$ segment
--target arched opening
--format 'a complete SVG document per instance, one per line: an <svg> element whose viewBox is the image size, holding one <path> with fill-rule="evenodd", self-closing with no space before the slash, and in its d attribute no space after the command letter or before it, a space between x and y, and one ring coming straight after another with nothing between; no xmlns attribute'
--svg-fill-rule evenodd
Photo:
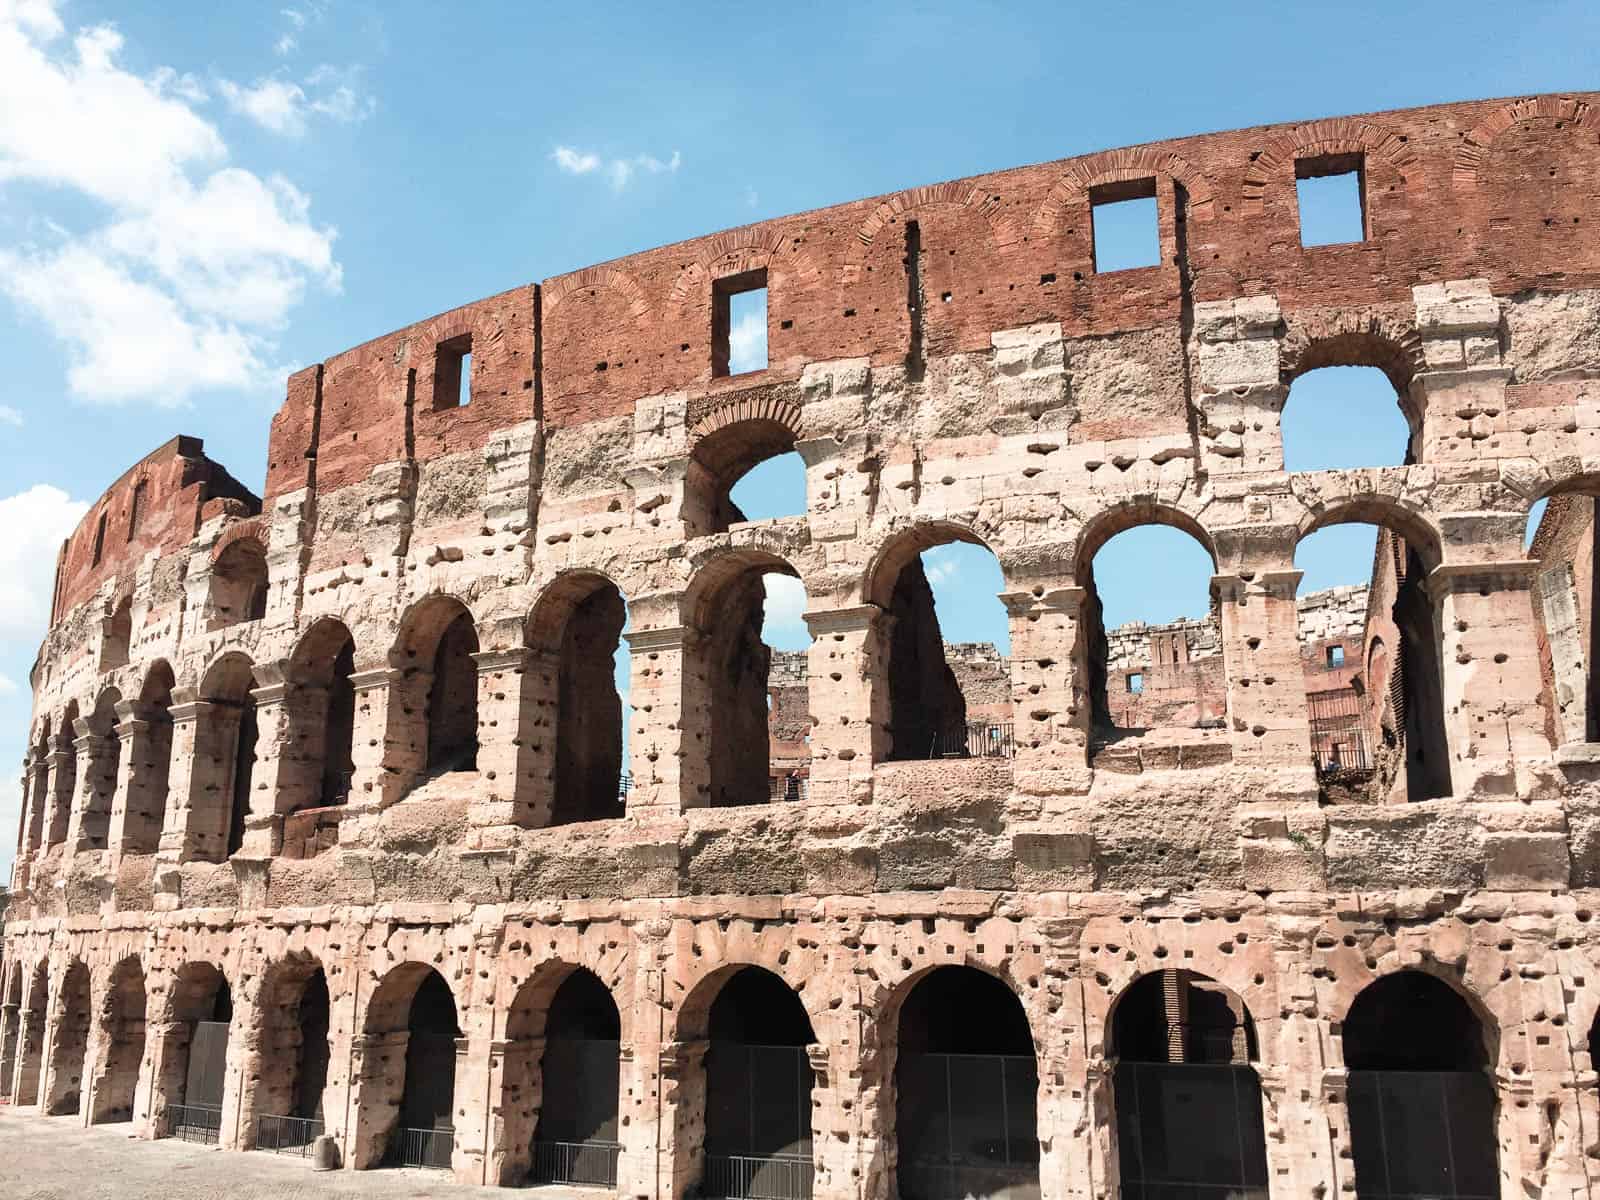
<svg viewBox="0 0 1600 1200"><path fill-rule="evenodd" d="M130 655L132 631L132 619L131 615L132 599L129 595L118 602L104 628L101 652L100 670L105 671L126 665Z"/></svg>
<svg viewBox="0 0 1600 1200"><path fill-rule="evenodd" d="M907 995L898 1020L895 1077L898 1194L904 1200L964 1200L968 1197L1038 1194L1040 1154L1036 1113L1038 1079L1035 1049L1025 1010L1015 993L1001 981L977 968L946 966L925 974Z"/></svg>
<svg viewBox="0 0 1600 1200"><path fill-rule="evenodd" d="M705 802L709 807L734 807L805 798L809 773L809 712L802 718L792 711L777 715L782 727L776 730L772 701L774 681L804 679L803 655L811 640L800 618L807 600L795 568L777 556L754 552L730 553L705 565L691 586L689 603L695 626L704 632L690 650L693 675L703 708L706 763ZM786 737L775 756L773 743L780 732Z"/></svg>
<svg viewBox="0 0 1600 1200"><path fill-rule="evenodd" d="M1356 997L1342 1025L1350 1141L1358 1197L1386 1196L1396 1200L1499 1195L1494 1087L1489 1072L1491 1057L1483 1026L1465 999L1446 983L1424 972L1407 970L1374 981Z"/></svg>
<svg viewBox="0 0 1600 1200"><path fill-rule="evenodd" d="M76 743L80 711L77 700L68 703L62 717L59 733L52 743L52 763L50 775L49 815L46 846L60 845L66 841L70 827L71 811L76 800L78 788Z"/></svg>
<svg viewBox="0 0 1600 1200"><path fill-rule="evenodd" d="M1256 1032L1249 1010L1235 993L1194 971L1168 969L1141 976L1122 993L1112 1011L1110 1052L1114 1064L1114 1095L1122 1192L1126 1196L1219 1195L1265 1200L1268 1189L1261 1084L1251 1063L1257 1058Z"/></svg>
<svg viewBox="0 0 1600 1200"><path fill-rule="evenodd" d="M330 1060L330 996L325 972L315 960L305 959L279 964L263 993L262 1068L256 1088L255 1148L300 1153L325 1132L323 1104Z"/></svg>
<svg viewBox="0 0 1600 1200"><path fill-rule="evenodd" d="M1281 430L1285 469L1291 472L1397 466L1413 462L1412 428L1395 382L1384 368L1372 365L1326 365L1303 370L1292 379L1281 417Z"/></svg>
<svg viewBox="0 0 1600 1200"><path fill-rule="evenodd" d="M0 1035L0 1100L12 1100L14 1090L22 1016L23 984L21 963L12 963L4 990L0 997Z"/></svg>
<svg viewBox="0 0 1600 1200"><path fill-rule="evenodd" d="M243 622L259 620L265 616L268 596L268 572L265 548L256 539L245 537L230 543L212 565L209 601L209 630L216 630Z"/></svg>
<svg viewBox="0 0 1600 1200"><path fill-rule="evenodd" d="M51 722L49 714L45 714L41 719L36 740L32 748L32 765L30 772L25 838L27 852L32 853L43 848L49 825L51 808L50 754L52 749Z"/></svg>
<svg viewBox="0 0 1600 1200"><path fill-rule="evenodd" d="M885 655L888 759L915 760L1014 756L1015 747L1010 698L1008 619L997 595L1005 586L997 559L973 534L951 525L914 528L886 547L872 573L868 597L886 611Z"/></svg>
<svg viewBox="0 0 1600 1200"><path fill-rule="evenodd" d="M48 1008L48 971L46 963L40 962L28 982L19 1029L16 1073L12 1099L16 1105L33 1105L39 1102L39 1087L43 1064Z"/></svg>
<svg viewBox="0 0 1600 1200"><path fill-rule="evenodd" d="M77 803L81 804L76 850L104 850L108 844L111 811L117 787L120 751L117 735L117 707L121 702L121 694L116 688L107 688L100 693L94 708L86 719L86 732L80 739L79 757L85 760L87 775Z"/></svg>
<svg viewBox="0 0 1600 1200"><path fill-rule="evenodd" d="M1211 590L1215 558L1202 529L1180 514L1160 509L1120 514L1086 534L1079 560L1079 582L1085 589L1083 623L1087 638L1087 670L1091 715L1091 754L1098 762L1126 758L1137 764L1142 746L1226 742L1226 688L1220 615Z"/></svg>
<svg viewBox="0 0 1600 1200"><path fill-rule="evenodd" d="M165 1106L159 1125L160 1135L208 1144L219 1142L230 1029L233 1013L231 990L221 971L212 964L191 962L181 967L174 980L169 1007L172 1020L168 1027L158 1087Z"/></svg>
<svg viewBox="0 0 1600 1200"><path fill-rule="evenodd" d="M244 654L231 653L218 660L207 672L200 690L202 704L196 736L196 772L203 767L214 776L222 803L214 804L210 810L190 813L192 857L206 861L220 861L236 853L242 846L251 797L258 736L253 666Z"/></svg>
<svg viewBox="0 0 1600 1200"><path fill-rule="evenodd" d="M414 607L404 620L396 653L390 657L404 668L409 686L418 692L415 705L391 705L391 738L414 747L412 762L419 776L410 782L450 772L475 770L478 746L478 671L473 655L480 647L470 611L453 597L431 596Z"/></svg>
<svg viewBox="0 0 1600 1200"><path fill-rule="evenodd" d="M73 962L67 970L62 983L53 1033L49 1073L49 1094L44 1101L48 1115L78 1114L82 1100L91 1015L90 977L87 966L81 962Z"/></svg>
<svg viewBox="0 0 1600 1200"><path fill-rule="evenodd" d="M347 626L335 619L317 621L297 645L289 670L294 689L290 709L290 739L295 748L295 770L291 773L280 767L279 811L289 814L306 809L341 805L347 802L354 774L353 755L355 691L350 679L354 671L355 644ZM311 829L292 836L286 824L285 847L293 843L302 849Z"/></svg>
<svg viewBox="0 0 1600 1200"><path fill-rule="evenodd" d="M614 583L602 575L581 572L563 576L544 594L529 621L529 642L535 651L554 658L552 674L555 691L551 825L621 817L625 811L623 702L617 683L616 662L627 617L626 602Z"/></svg>
<svg viewBox="0 0 1600 1200"><path fill-rule="evenodd" d="M367 1128L358 1139L352 1165L358 1168L378 1165L449 1169L453 1150L453 1106L456 1084L457 1043L461 1036L454 996L440 973L421 963L409 962L390 970L374 993L366 1020L366 1033L387 1036L375 1039L370 1053L383 1053L392 1066L378 1078L369 1078L362 1089L359 1121Z"/></svg>
<svg viewBox="0 0 1600 1200"><path fill-rule="evenodd" d="M1450 795L1451 783L1435 605L1426 590L1426 577L1439 558L1427 531L1357 520L1383 513L1351 513L1351 518L1323 524L1299 540L1294 561L1303 572L1297 601L1301 652L1315 765L1324 798L1329 801L1417 801Z"/></svg>
<svg viewBox="0 0 1600 1200"><path fill-rule="evenodd" d="M591 972L580 967L569 972L546 1002L549 1007L540 1013L538 1000L549 988L531 981L523 990L536 994L519 998L508 1026L508 1038L535 1044L541 1028L545 1042L542 1058L536 1065L539 1074L526 1084L539 1101L532 1136L530 1181L538 1183L615 1187L620 1149L620 1015L608 987Z"/></svg>
<svg viewBox="0 0 1600 1200"><path fill-rule="evenodd" d="M693 536L724 532L734 524L805 514L807 507L804 463L795 450L799 413L786 404L773 402L746 413L746 406L738 406L738 412L715 413L697 425L686 486L683 516Z"/></svg>
<svg viewBox="0 0 1600 1200"><path fill-rule="evenodd" d="M811 1069L807 1047L817 1039L798 995L779 977L759 967L747 966L737 970L723 982L710 1006L706 1026L708 1045L705 1062L704 1153L699 1194L719 1200L803 1200L811 1195L812 1168Z"/></svg>
<svg viewBox="0 0 1600 1200"><path fill-rule="evenodd" d="M101 1017L106 1048L103 1064L92 1088L93 1106L90 1119L96 1124L125 1122L133 1119L138 1080L145 1048L146 1026L146 993L144 976L139 959L129 958L121 961L114 969Z"/></svg>
<svg viewBox="0 0 1600 1200"><path fill-rule="evenodd" d="M122 846L113 848L131 854L151 854L157 850L167 805L173 740L173 724L170 711L175 680L171 667L164 661L157 661L147 672L128 730L119 729L119 735L133 737L129 782L124 794L125 811L122 815Z"/></svg>
<svg viewBox="0 0 1600 1200"><path fill-rule="evenodd" d="M1583 492L1563 492L1535 502L1528 516L1525 541L1528 556L1538 562L1534 599L1539 621L1540 656L1550 702L1550 734L1557 745L1600 741L1600 625L1595 619L1600 592L1600 573L1595 569L1600 557L1600 522L1595 521L1596 505L1592 484Z"/></svg>

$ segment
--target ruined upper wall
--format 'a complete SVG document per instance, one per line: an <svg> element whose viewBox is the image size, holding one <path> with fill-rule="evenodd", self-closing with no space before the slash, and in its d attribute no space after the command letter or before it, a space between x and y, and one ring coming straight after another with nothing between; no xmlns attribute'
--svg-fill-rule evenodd
<svg viewBox="0 0 1600 1200"><path fill-rule="evenodd" d="M131 590L135 568L151 551L163 557L184 549L205 520L221 513L228 502L235 504L237 515L250 516L260 512L260 500L203 452L202 439L178 435L148 454L109 487L87 512L60 550L52 608L52 624L112 578Z"/></svg>
<svg viewBox="0 0 1600 1200"><path fill-rule="evenodd" d="M294 376L273 428L266 496L306 487L313 458L319 490L363 479L379 463L482 446L495 430L540 416L549 430L629 414L640 397L687 389L709 392L796 379L807 362L864 357L878 365L988 348L993 331L1059 321L1067 338L1129 334L1147 368L1135 388L1086 389L1076 399L1084 436L1138 436L1184 429L1183 305L1274 293L1295 346L1326 345L1329 333L1360 334L1340 321L1334 307L1373 306L1408 304L1417 284L1484 277L1497 295L1600 284L1600 242L1589 228L1600 199L1600 112L1587 94L1471 102L1182 138L933 185L761 223L619 259L480 301L374 340ZM713 376L713 294L715 281L766 272L770 366L764 372L719 379ZM1305 249L1298 234L1296 173L1355 165L1364 173L1366 240ZM1157 199L1162 264L1143 269L1096 273L1090 202L1150 186ZM473 349L471 406L435 407L436 348L469 335ZM918 240L915 313L908 297L906 224L915 220ZM1399 384L1409 368L1398 360L1388 366Z"/></svg>

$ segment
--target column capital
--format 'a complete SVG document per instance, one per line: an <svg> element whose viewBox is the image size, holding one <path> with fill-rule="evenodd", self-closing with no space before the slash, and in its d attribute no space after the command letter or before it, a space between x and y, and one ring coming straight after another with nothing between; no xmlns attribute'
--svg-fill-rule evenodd
<svg viewBox="0 0 1600 1200"><path fill-rule="evenodd" d="M1025 617L1037 612L1059 612L1074 617L1080 615L1082 603L1086 594L1086 588L1074 585L1044 589L1039 595L1029 591L1012 591L999 593L998 598L1011 617Z"/></svg>
<svg viewBox="0 0 1600 1200"><path fill-rule="evenodd" d="M1471 591L1523 591L1531 589L1541 564L1532 558L1468 563L1444 563L1434 568L1426 577L1425 586L1430 596L1436 600L1448 595Z"/></svg>
<svg viewBox="0 0 1600 1200"><path fill-rule="evenodd" d="M292 689L291 685L283 680L251 689L249 694L258 706L268 706L281 704Z"/></svg>
<svg viewBox="0 0 1600 1200"><path fill-rule="evenodd" d="M701 631L691 626L682 625L626 632L622 635L629 643L630 651L636 654L678 649L690 646L701 636Z"/></svg>
<svg viewBox="0 0 1600 1200"><path fill-rule="evenodd" d="M348 677L351 686L358 692L366 692L382 690L401 680L405 674L402 669L393 667L380 667L368 670L353 672Z"/></svg>
<svg viewBox="0 0 1600 1200"><path fill-rule="evenodd" d="M502 670L522 670L528 666L532 655L531 648L520 646L504 649L473 652L469 655L475 663L479 675Z"/></svg>
<svg viewBox="0 0 1600 1200"><path fill-rule="evenodd" d="M806 611L802 615L809 632L814 638L830 634L870 631L885 615L886 610L875 604L867 603L842 609L826 609Z"/></svg>

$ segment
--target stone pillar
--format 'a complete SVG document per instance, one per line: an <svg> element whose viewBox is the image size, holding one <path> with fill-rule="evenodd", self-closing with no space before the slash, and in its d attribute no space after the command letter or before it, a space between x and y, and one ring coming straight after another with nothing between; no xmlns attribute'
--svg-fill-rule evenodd
<svg viewBox="0 0 1600 1200"><path fill-rule="evenodd" d="M1542 680L1532 598L1536 562L1520 559L1472 564L1446 564L1432 570L1426 585L1435 607L1435 627L1442 632L1440 657L1452 795L1467 799L1551 799L1559 793L1559 781L1545 727L1545 712L1541 702ZM1554 886L1531 879L1523 887ZM1490 849L1489 871L1494 872L1494 851ZM1563 848L1561 886L1566 883Z"/></svg>
<svg viewBox="0 0 1600 1200"><path fill-rule="evenodd" d="M1041 1004L1030 1007L1029 1023L1039 1031L1035 1036L1035 1059L1039 1085L1036 1103L1037 1133L1041 1148L1040 1171L1041 1200L1088 1200L1107 1191L1104 1160L1098 1156L1095 1115L1096 1075L1101 1064L1089 1045L1083 989L1079 986L1080 946L1084 923L1081 919L1051 918L1040 920L1039 929L1049 948Z"/></svg>
<svg viewBox="0 0 1600 1200"><path fill-rule="evenodd" d="M186 1084L188 1051L193 1035L193 1023L186 1021L161 1021L149 1026L150 1040L147 1046L146 1070L141 1077L139 1097L136 1101L136 1126L145 1138L159 1138L171 1135L170 1106L178 1101Z"/></svg>
<svg viewBox="0 0 1600 1200"><path fill-rule="evenodd" d="M478 772L487 785L471 808L471 823L479 830L480 846L485 830L502 829L497 841L511 842L517 828L541 827L549 823L553 788L555 675L558 664L554 656L538 655L523 646L477 653L472 656L478 667Z"/></svg>
<svg viewBox="0 0 1600 1200"><path fill-rule="evenodd" d="M1251 580L1235 574L1219 574L1212 577L1212 593L1219 603L1221 636L1227 692L1227 713L1235 763L1277 767L1285 779L1275 786L1282 794L1315 801L1316 789L1303 665L1301 660L1296 595L1302 572L1291 569L1258 571Z"/></svg>
<svg viewBox="0 0 1600 1200"><path fill-rule="evenodd" d="M257 726L256 756L251 776L251 791L240 853L249 858L271 858L282 850L284 814L315 805L320 777L320 756L312 762L303 745L297 744L293 707L306 702L308 692L315 694L317 689L301 690L280 682L252 689ZM325 712L317 712L312 698L313 710L303 716L317 727L325 724Z"/></svg>
<svg viewBox="0 0 1600 1200"><path fill-rule="evenodd" d="M1342 1078L1332 1087L1328 1065L1335 1059L1326 1019L1321 1015L1315 978L1310 974L1317 960L1313 941L1322 932L1315 918L1283 915L1271 947L1279 1012L1263 1015L1258 1025L1260 1061L1255 1064L1262 1086L1267 1166L1274 1194L1340 1196L1339 1148L1349 1149L1347 1123L1342 1114L1344 1088ZM1350 1159L1342 1160L1348 1172Z"/></svg>
<svg viewBox="0 0 1600 1200"><path fill-rule="evenodd" d="M7 1002L0 1005L0 1100L10 1099L14 1088L19 1044L19 1028L22 1010L18 1002Z"/></svg>
<svg viewBox="0 0 1600 1200"><path fill-rule="evenodd" d="M15 1070L11 1094L15 1105L24 1106L38 1103L45 1041L46 1007L37 1003L32 993L34 980L30 982L18 1023Z"/></svg>
<svg viewBox="0 0 1600 1200"><path fill-rule="evenodd" d="M1007 610L1011 644L1012 719L1016 751L1014 774L1016 791L1033 796L1058 798L1086 794L1091 778L1087 763L1091 708L1088 687L1087 640L1084 636L1082 612L1086 589L1072 586L1002 593L1000 598Z"/></svg>
<svg viewBox="0 0 1600 1200"><path fill-rule="evenodd" d="M44 847L66 843L76 789L76 756L71 733L64 731L51 739L49 754L49 787L46 804Z"/></svg>
<svg viewBox="0 0 1600 1200"><path fill-rule="evenodd" d="M465 1036L455 1039L454 1101L451 1172L458 1183L476 1185L485 1181L490 1093L489 1038ZM468 1021L476 1023L474 1016L468 1013ZM475 1053L480 1044L483 1053Z"/></svg>
<svg viewBox="0 0 1600 1200"><path fill-rule="evenodd" d="M1502 364L1499 329L1501 308L1485 278L1419 285L1412 288L1424 367L1413 379L1406 398L1409 414L1418 428L1416 461L1427 463L1480 457L1496 435L1510 429L1504 390L1512 372Z"/></svg>
<svg viewBox="0 0 1600 1200"><path fill-rule="evenodd" d="M625 633L631 652L631 683L629 703L631 788L627 804L628 816L671 815L705 804L709 789L708 707L705 681L694 677L695 652L702 635L690 626L678 626Z"/></svg>
<svg viewBox="0 0 1600 1200"><path fill-rule="evenodd" d="M1195 375L1195 403L1200 413L1200 453L1202 470L1213 476L1254 472L1273 472L1283 470L1281 415L1288 392L1280 377L1278 339L1282 329L1282 315L1275 295L1196 303L1189 352Z"/></svg>
<svg viewBox="0 0 1600 1200"><path fill-rule="evenodd" d="M887 660L888 635L894 619L874 603L849 608L806 612L803 616L813 640L808 652L808 701L812 720L809 801L817 805L870 803L873 794L873 765L887 754L888 701Z"/></svg>
<svg viewBox="0 0 1600 1200"><path fill-rule="evenodd" d="M115 731L120 746L116 789L112 796L108 844L114 855L153 853L158 846L167 799L174 729L164 710L135 701L124 701L117 706L119 721Z"/></svg>
<svg viewBox="0 0 1600 1200"><path fill-rule="evenodd" d="M429 671L382 668L353 673L349 679L355 691L354 731L352 741L353 780L349 804L381 810L394 804L415 784L427 766L426 706L433 676Z"/></svg>
<svg viewBox="0 0 1600 1200"><path fill-rule="evenodd" d="M107 848L111 808L118 781L118 742L114 736L94 732L85 719L77 722L80 734L74 741L79 796L70 818L67 842L71 853L99 851Z"/></svg>
<svg viewBox="0 0 1600 1200"><path fill-rule="evenodd" d="M392 1131L397 1127L403 1092L408 1032L401 1030L394 1032L358 1035L352 1039L350 1108L353 1115L346 1127L342 1159L350 1169L369 1169L380 1164Z"/></svg>
<svg viewBox="0 0 1600 1200"><path fill-rule="evenodd" d="M541 1065L546 1043L545 1038L527 1038L515 1040L499 1039L490 1042L489 1072L488 1153L484 1179L490 1186L512 1186L523 1182L532 1166L531 1143L542 1106L543 1085Z"/></svg>
<svg viewBox="0 0 1600 1200"><path fill-rule="evenodd" d="M159 1136L158 1122L160 1115L158 1092L159 1073L162 1062L162 1048L170 1025L146 1021L144 1028L144 1043L134 1095L132 1122L135 1135L148 1140Z"/></svg>
<svg viewBox="0 0 1600 1200"><path fill-rule="evenodd" d="M669 1042L660 1047L660 1085L662 1089L659 1154L661 1161L659 1184L654 1200L683 1200L700 1181L704 1168L705 1111L707 1087L704 1061L709 1048L707 1040Z"/></svg>
<svg viewBox="0 0 1600 1200"><path fill-rule="evenodd" d="M212 701L197 700L173 704L170 710L173 721L173 743L168 808L159 844L160 857L170 862L206 861L219 862L227 858L227 837L232 808L232 787L240 719L239 708Z"/></svg>

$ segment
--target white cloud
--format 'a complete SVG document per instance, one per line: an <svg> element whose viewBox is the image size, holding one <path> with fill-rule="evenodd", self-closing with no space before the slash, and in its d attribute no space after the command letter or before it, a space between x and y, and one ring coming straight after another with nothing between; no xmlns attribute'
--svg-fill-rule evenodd
<svg viewBox="0 0 1600 1200"><path fill-rule="evenodd" d="M960 565L958 559L943 547L937 547L924 553L922 557L926 577L931 585L943 585L954 581L960 573Z"/></svg>
<svg viewBox="0 0 1600 1200"><path fill-rule="evenodd" d="M675 150L667 161L648 154L641 154L626 158L604 159L596 153L576 149L566 145L557 145L550 156L562 172L578 176L589 175L601 170L617 192L624 190L636 174L641 172L649 174L675 173L681 166L681 154Z"/></svg>
<svg viewBox="0 0 1600 1200"><path fill-rule="evenodd" d="M274 52L280 56L286 56L292 53L298 46L298 41L292 34L284 33L274 45Z"/></svg>
<svg viewBox="0 0 1600 1200"><path fill-rule="evenodd" d="M110 25L83 29L69 39L50 0L0 0L0 186L24 182L70 194L61 211L98 213L65 227L43 211L32 227L49 230L44 244L0 244L0 291L53 332L69 352L68 384L83 399L115 403L141 398L175 405L201 389L262 390L276 383L271 336L313 283L336 292L341 278L332 250L335 232L312 224L308 198L280 177L265 178L227 161L229 149L215 126L196 111L207 92L193 77L165 67L144 78L119 65L123 37ZM290 132L310 112L356 112L334 87L311 99L297 84L243 88L222 80L217 87L230 107Z"/></svg>
<svg viewBox="0 0 1600 1200"><path fill-rule="evenodd" d="M36 645L43 635L48 622L55 567L60 545L88 509L86 502L72 500L67 493L51 485L40 484L0 500L0 643Z"/></svg>
<svg viewBox="0 0 1600 1200"><path fill-rule="evenodd" d="M734 374L766 368L768 362L767 347L767 325L764 313L751 312L740 316L729 331L729 372Z"/></svg>
<svg viewBox="0 0 1600 1200"><path fill-rule="evenodd" d="M352 124L368 118L377 109L375 100L359 91L353 80L355 72L347 72L325 65L314 70L306 80L307 87L324 89L319 94L311 95L301 86L281 77L264 77L247 87L228 80L218 80L218 89L233 112L246 117L270 132L289 137L304 136L311 115L324 116L339 123Z"/></svg>
<svg viewBox="0 0 1600 1200"><path fill-rule="evenodd" d="M305 28L308 18L304 12L293 9L283 9L279 11L290 23L297 30Z"/></svg>
<svg viewBox="0 0 1600 1200"><path fill-rule="evenodd" d="M762 640L778 649L805 649L811 644L811 637L803 619L807 603L806 593L800 580L791 576L768 574L763 576L765 598Z"/></svg>
<svg viewBox="0 0 1600 1200"><path fill-rule="evenodd" d="M8 675L0 674L0 696L14 695L19 691L18 686Z"/></svg>
<svg viewBox="0 0 1600 1200"><path fill-rule="evenodd" d="M0 424L8 425L19 428L23 426L25 421L22 413L13 406L0 404Z"/></svg>

